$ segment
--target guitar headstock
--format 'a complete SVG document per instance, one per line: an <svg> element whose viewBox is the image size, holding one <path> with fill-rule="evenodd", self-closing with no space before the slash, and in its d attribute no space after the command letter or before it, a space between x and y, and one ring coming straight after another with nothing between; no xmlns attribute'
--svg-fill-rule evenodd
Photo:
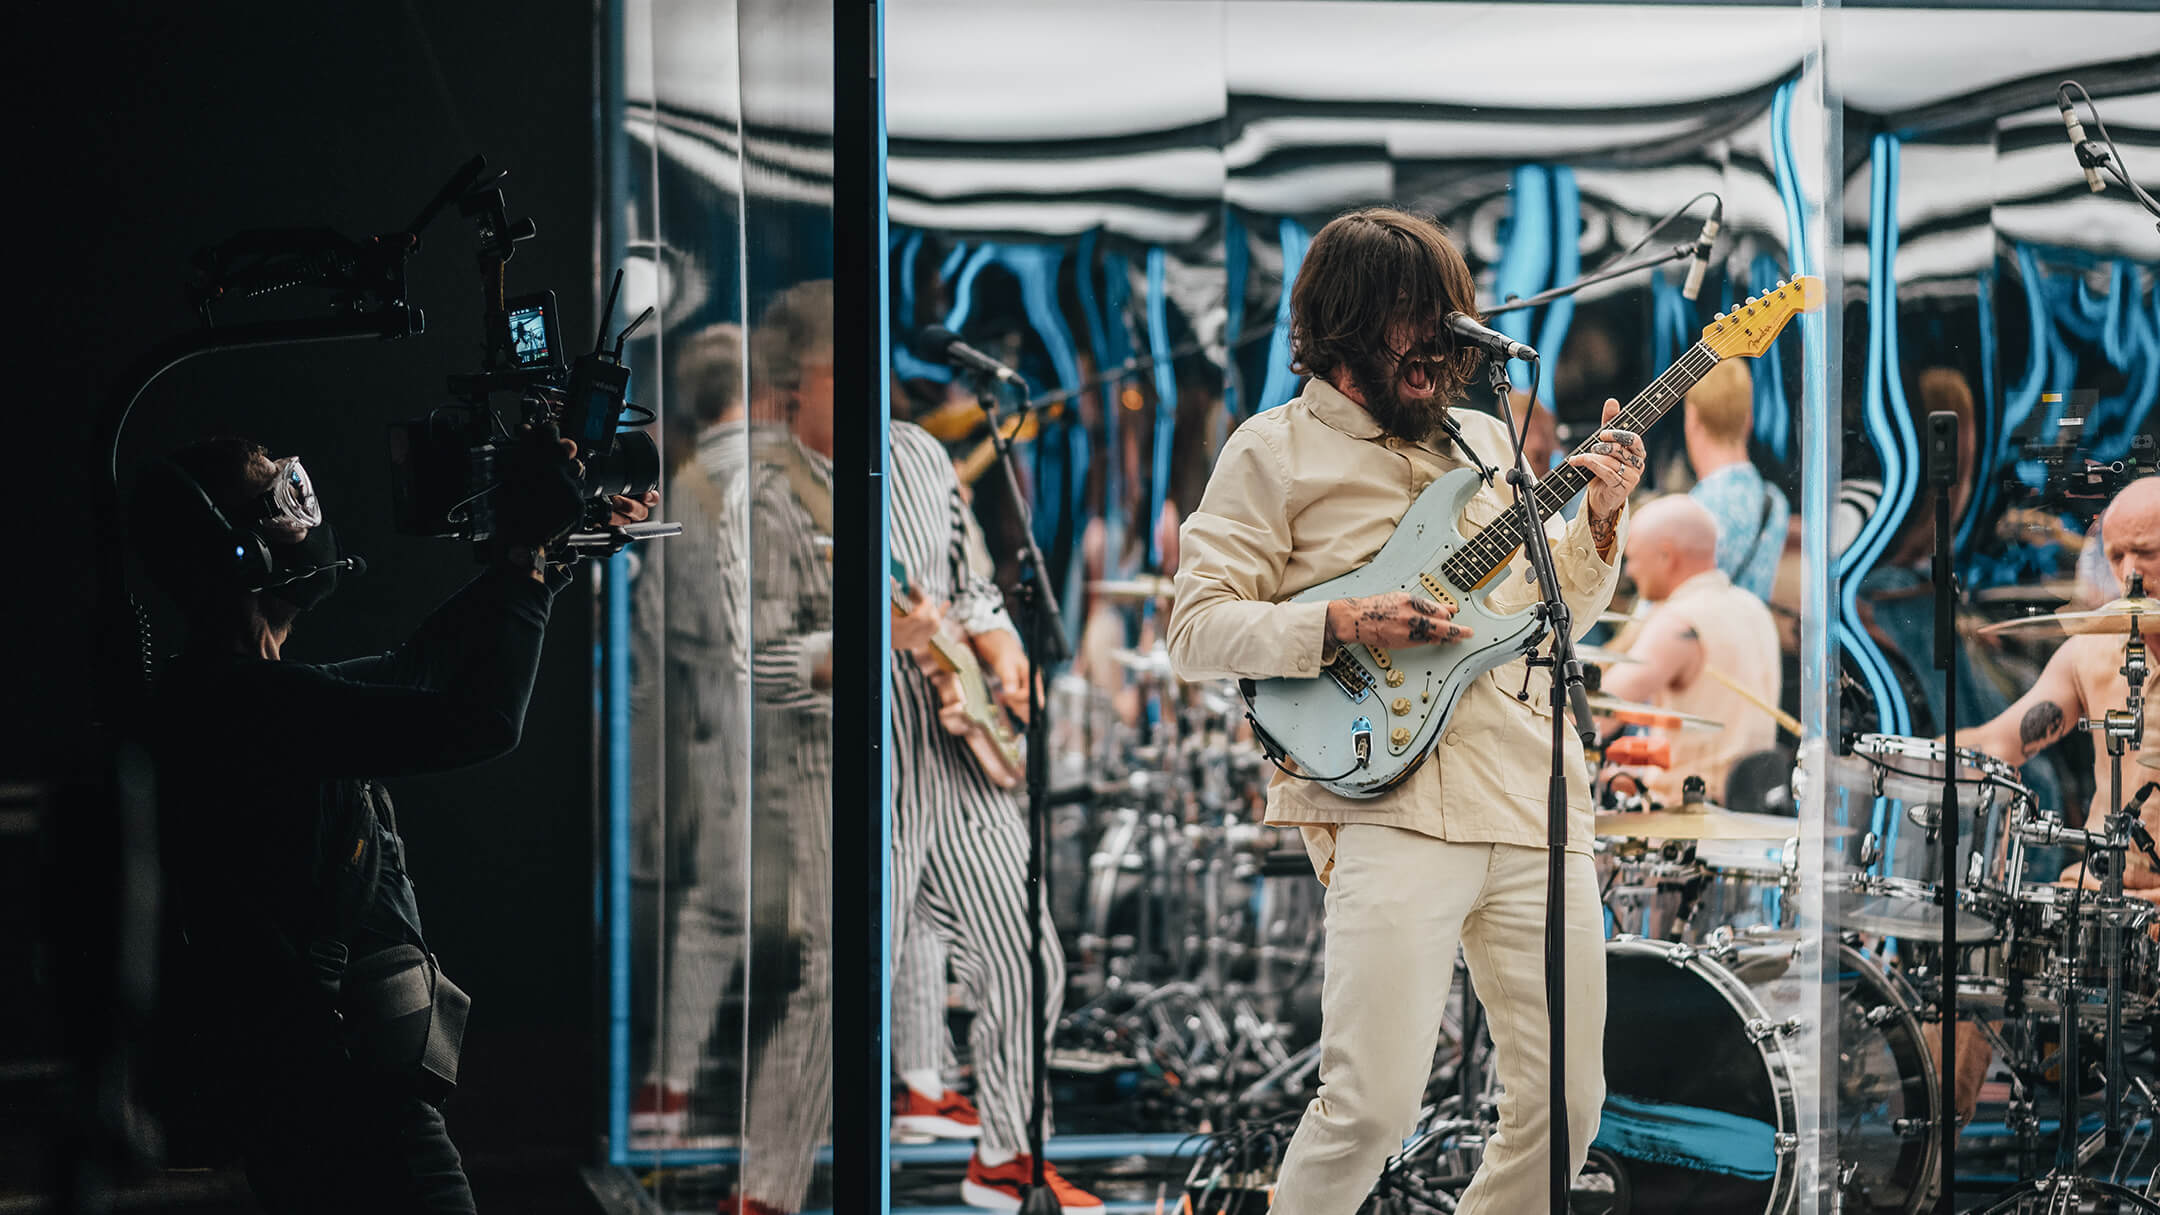
<svg viewBox="0 0 2160 1215"><path fill-rule="evenodd" d="M1702 339L1720 358L1739 357L1758 357L1767 351L1789 321L1797 315L1819 311L1825 302L1823 280L1815 276L1802 276L1791 280L1720 315L1702 331Z"/></svg>

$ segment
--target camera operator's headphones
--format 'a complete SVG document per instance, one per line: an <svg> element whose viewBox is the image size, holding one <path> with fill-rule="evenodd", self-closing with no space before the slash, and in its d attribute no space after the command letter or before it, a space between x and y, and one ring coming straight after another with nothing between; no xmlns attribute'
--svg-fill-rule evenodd
<svg viewBox="0 0 2160 1215"><path fill-rule="evenodd" d="M338 556L306 472L295 457L279 461L271 486L253 500L255 516L236 524L189 472L170 459L151 462L138 476L132 501L132 535L140 555L159 580L184 597L267 590L290 585L326 572L363 572L366 564L357 556ZM263 523L283 520L304 527L317 543L276 546L308 563L300 569L282 568L278 553L259 529Z"/></svg>

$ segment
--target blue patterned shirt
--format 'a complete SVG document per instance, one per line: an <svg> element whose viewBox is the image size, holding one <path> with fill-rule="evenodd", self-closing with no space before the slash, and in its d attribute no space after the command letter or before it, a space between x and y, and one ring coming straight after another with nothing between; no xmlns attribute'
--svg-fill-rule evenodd
<svg viewBox="0 0 2160 1215"><path fill-rule="evenodd" d="M1742 462L1716 470L1695 484L1689 495L1708 509L1718 524L1717 566L1737 585L1766 600L1772 590L1788 526L1789 506L1782 492L1765 481L1752 464Z"/></svg>

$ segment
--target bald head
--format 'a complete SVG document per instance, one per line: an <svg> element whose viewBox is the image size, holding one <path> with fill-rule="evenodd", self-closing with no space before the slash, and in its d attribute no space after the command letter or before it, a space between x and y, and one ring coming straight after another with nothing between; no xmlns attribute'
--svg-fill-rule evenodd
<svg viewBox="0 0 2160 1215"><path fill-rule="evenodd" d="M1648 502L1635 512L1625 561L1640 593L1647 599L1662 600L1682 581L1716 567L1717 529L1715 519L1705 507L1687 495L1667 495Z"/></svg>
<svg viewBox="0 0 2160 1215"><path fill-rule="evenodd" d="M2101 533L2108 565L2122 588L2121 594L2129 594L2132 574L2141 576L2145 596L2160 596L2160 476L2146 476L2127 485L2109 505L2101 521Z"/></svg>

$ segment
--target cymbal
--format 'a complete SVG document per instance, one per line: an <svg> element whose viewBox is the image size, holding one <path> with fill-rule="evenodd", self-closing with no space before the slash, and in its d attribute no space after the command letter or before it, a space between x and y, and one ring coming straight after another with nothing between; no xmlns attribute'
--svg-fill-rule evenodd
<svg viewBox="0 0 2160 1215"><path fill-rule="evenodd" d="M1602 624L1625 625L1649 619L1649 611L1633 610L1626 612L1608 610L1599 613L1596 622Z"/></svg>
<svg viewBox="0 0 2160 1215"><path fill-rule="evenodd" d="M2036 615L2004 621L1982 627L1976 632L1984 634L2046 630L2074 635L2129 634L2134 620L2140 632L2160 632L2160 599L2147 598L2120 598L2093 610Z"/></svg>
<svg viewBox="0 0 2160 1215"><path fill-rule="evenodd" d="M1640 660L1634 658L1625 652L1587 643L1576 643L1575 652L1582 661L1603 664L1640 664Z"/></svg>
<svg viewBox="0 0 2160 1215"><path fill-rule="evenodd" d="M1723 730L1724 722L1644 703L1628 701L1601 693L1590 693L1587 698L1590 709L1595 713L1609 716L1624 724L1667 729L1694 729Z"/></svg>
<svg viewBox="0 0 2160 1215"><path fill-rule="evenodd" d="M1697 809L1605 813L1596 815L1594 833L1599 836L1645 839L1675 839L1782 840L1800 834L1800 822L1793 817L1735 812L1704 802Z"/></svg>
<svg viewBox="0 0 2160 1215"><path fill-rule="evenodd" d="M2160 751L2147 751L2139 756L2137 761L2141 766L2152 769L2160 769Z"/></svg>
<svg viewBox="0 0 2160 1215"><path fill-rule="evenodd" d="M1171 578L1159 575L1142 574L1126 580L1100 580L1088 582L1087 588L1090 592L1107 598L1136 600L1173 598L1175 585Z"/></svg>

